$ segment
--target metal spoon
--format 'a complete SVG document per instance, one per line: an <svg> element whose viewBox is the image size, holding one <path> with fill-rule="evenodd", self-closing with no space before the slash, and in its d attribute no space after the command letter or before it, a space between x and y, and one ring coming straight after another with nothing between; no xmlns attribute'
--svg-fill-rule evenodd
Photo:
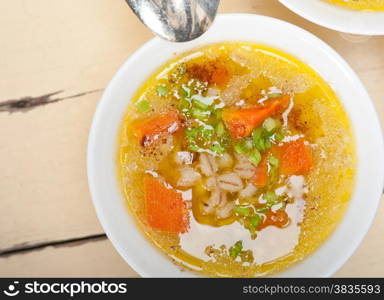
<svg viewBox="0 0 384 300"><path fill-rule="evenodd" d="M142 22L156 34L164 39L175 42L184 42L192 40L200 36L206 31L213 21L217 12L218 6L220 0L126 0L129 6Z"/></svg>

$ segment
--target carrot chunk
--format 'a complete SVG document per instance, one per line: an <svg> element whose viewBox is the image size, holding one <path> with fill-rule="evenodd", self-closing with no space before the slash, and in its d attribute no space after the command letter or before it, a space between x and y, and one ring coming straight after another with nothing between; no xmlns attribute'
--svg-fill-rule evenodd
<svg viewBox="0 0 384 300"><path fill-rule="evenodd" d="M255 173L253 179L253 184L257 187L262 187L266 185L268 181L268 164L267 166L268 158L268 153L265 153L262 158L262 160L261 160L256 168Z"/></svg>
<svg viewBox="0 0 384 300"><path fill-rule="evenodd" d="M283 96L285 97L277 98L273 99L266 102L266 105L252 108L240 109L230 109L223 112L223 119L227 127L230 132L232 138L237 139L246 137L250 135L253 129L257 127L267 118L271 116L281 112L288 106L289 102L289 96Z"/></svg>
<svg viewBox="0 0 384 300"><path fill-rule="evenodd" d="M280 209L275 212L274 213L271 209L266 213L266 217L263 222L263 223L259 225L258 230L260 230L269 226L274 226L279 228L283 228L287 227L290 223L290 219L288 215L285 210Z"/></svg>
<svg viewBox="0 0 384 300"><path fill-rule="evenodd" d="M172 189L169 189L162 184L156 179L149 175L146 175L144 179L144 187L146 199L146 211L148 224L154 229L167 232L176 233L183 233L187 231L189 223L188 211L184 202L181 194Z"/></svg>
<svg viewBox="0 0 384 300"><path fill-rule="evenodd" d="M278 151L280 158L281 163L281 167L280 172L284 175L303 175L308 174L311 169L313 164L312 155L311 149L306 145L304 139L300 139L298 140L286 143L278 147Z"/></svg>
<svg viewBox="0 0 384 300"><path fill-rule="evenodd" d="M134 127L134 132L136 136L140 139L140 143L145 147L150 145L155 141L164 136L175 133L177 131L181 128L181 124L180 117L176 112L167 112L169 113L164 113L153 116L148 119L138 122Z"/></svg>

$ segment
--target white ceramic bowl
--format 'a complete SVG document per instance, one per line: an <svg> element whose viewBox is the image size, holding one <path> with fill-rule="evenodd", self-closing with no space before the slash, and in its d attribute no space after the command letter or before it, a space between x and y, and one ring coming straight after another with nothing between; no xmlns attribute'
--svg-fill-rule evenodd
<svg viewBox="0 0 384 300"><path fill-rule="evenodd" d="M377 12L353 10L348 9L319 0L278 0L284 5L292 11L306 19L319 25L345 33L365 35L384 35L384 11Z"/></svg>
<svg viewBox="0 0 384 300"><path fill-rule="evenodd" d="M151 73L177 53L210 43L235 40L240 41L250 41L275 47L296 56L316 70L334 89L340 98L352 122L357 142L358 159L357 180L356 188L345 216L331 237L316 251L301 263L278 275L288 277L322 277L329 276L339 268L350 256L359 244L366 233L374 216L383 187L384 177L384 153L381 129L372 103L364 87L354 72L338 54L323 42L311 34L291 24L275 19L263 16L243 14L219 15L207 34L194 41L180 44L170 43L155 37L139 49L127 60L114 77L105 91L95 113L89 138L87 163L90 191L98 217L110 240L127 263L141 275L149 277L189 277L195 274L183 272L150 243L138 228L133 217L127 210L118 184L116 167L117 141L119 127L128 105L138 88Z"/></svg>

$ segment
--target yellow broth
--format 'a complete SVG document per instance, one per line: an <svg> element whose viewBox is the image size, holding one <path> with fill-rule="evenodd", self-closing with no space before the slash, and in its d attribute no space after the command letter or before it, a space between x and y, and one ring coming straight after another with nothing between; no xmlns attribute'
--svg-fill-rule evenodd
<svg viewBox="0 0 384 300"><path fill-rule="evenodd" d="M384 0L324 0L332 4L338 5L349 9L362 10L367 10L380 11L384 10Z"/></svg>
<svg viewBox="0 0 384 300"><path fill-rule="evenodd" d="M237 277L254 277L270 275L284 270L308 256L327 239L343 216L352 192L355 172L355 147L349 120L334 92L322 78L308 66L294 57L276 49L245 42L226 42L206 46L177 56L160 68L146 80L134 97L122 121L118 144L118 174L126 203L138 224L151 242L180 267L212 276ZM207 177L203 175L189 188L177 187L181 168L175 161L175 155L181 151L186 151L185 132L181 131L145 149L134 133L137 121L180 108L180 97L178 93L182 84L187 85L196 76L202 81L211 79L203 75L224 66L228 81L219 79L213 84L205 82L203 88L205 98L209 87L219 94L218 99L230 107L252 106L279 95L290 95L290 109L281 114L279 122L283 124L285 119L285 141L304 136L307 146L311 149L313 164L310 172L301 176L281 176L268 188L276 194L278 189L285 191L289 197L276 205L287 211L291 223L280 227L270 226L258 230L253 236L242 222L250 219L232 211L225 217L219 219L217 211L212 215L204 211L204 204L211 195L207 190ZM154 229L149 226L146 213L146 202L143 179L147 175L161 177L169 185L181 192L188 204L190 223L186 233L173 233ZM247 204L258 208L266 193L266 187L258 187L252 197L243 199L239 193L226 192L226 201L236 207ZM237 162L235 151L232 146L225 151L233 161L224 163L217 172L223 174L232 171ZM242 244L242 254L252 254L252 259L244 259L231 252L240 239ZM198 169L203 153L196 153L190 167ZM246 179L243 188L250 183L251 179ZM219 161L222 156L216 155L214 161ZM266 217L261 215L263 222Z"/></svg>

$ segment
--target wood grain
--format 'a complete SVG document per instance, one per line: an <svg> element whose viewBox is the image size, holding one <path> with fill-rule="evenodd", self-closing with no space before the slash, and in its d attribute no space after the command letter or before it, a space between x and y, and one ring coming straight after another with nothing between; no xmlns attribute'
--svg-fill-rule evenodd
<svg viewBox="0 0 384 300"><path fill-rule="evenodd" d="M0 2L0 9L3 13L0 19L0 167L0 251L11 251L53 242L102 234L102 229L95 215L89 196L85 167L87 137L92 117L103 90L124 60L153 35L131 13L124 0L13 0ZM358 74L366 86L378 111L382 124L384 124L384 59L382 54L384 49L384 37L362 37L342 34L316 25L292 13L276 0L222 0L220 8L221 13L257 13L282 19L295 24L311 32L329 44L343 56ZM94 242L75 244L70 247L47 247L37 250L0 257L0 276L135 276L133 272L114 251L108 240L98 240ZM341 276L384 276L383 227L383 204L369 233L357 252L336 275Z"/></svg>
<svg viewBox="0 0 384 300"><path fill-rule="evenodd" d="M71 243L54 247L47 247L40 250L24 252L5 257L0 259L0 277L8 276L9 277L47 277L51 276L76 277L136 277L139 275L128 266L115 250L109 240L103 238L92 241L77 243ZM383 197L374 223L364 241L352 257L335 275L335 277L384 277L382 250L384 247L384 239L376 238L382 235L381 219L380 218L384 213L384 206Z"/></svg>
<svg viewBox="0 0 384 300"><path fill-rule="evenodd" d="M70 243L63 246L48 247L43 249L21 254L17 254L4 258L0 258L1 268L0 273L0 277L96 277L138 277L137 273L132 270L119 255L107 239L97 239L93 241L85 243Z"/></svg>
<svg viewBox="0 0 384 300"><path fill-rule="evenodd" d="M1 167L0 178L0 251L76 237L80 237L102 232L93 210L88 191L85 164L87 138L92 116L103 89L126 57L147 40L151 35L132 14L124 1L88 0L78 1L74 0L58 1L43 0L29 1L0 1L0 11L8 12L0 19L0 35L2 39L0 62L0 108L8 108L0 114L0 163ZM50 100L60 98L64 100L44 105L31 106L27 111L23 105L9 109L9 101L38 99L57 91L63 92L51 96ZM72 97L84 93L81 97Z"/></svg>

